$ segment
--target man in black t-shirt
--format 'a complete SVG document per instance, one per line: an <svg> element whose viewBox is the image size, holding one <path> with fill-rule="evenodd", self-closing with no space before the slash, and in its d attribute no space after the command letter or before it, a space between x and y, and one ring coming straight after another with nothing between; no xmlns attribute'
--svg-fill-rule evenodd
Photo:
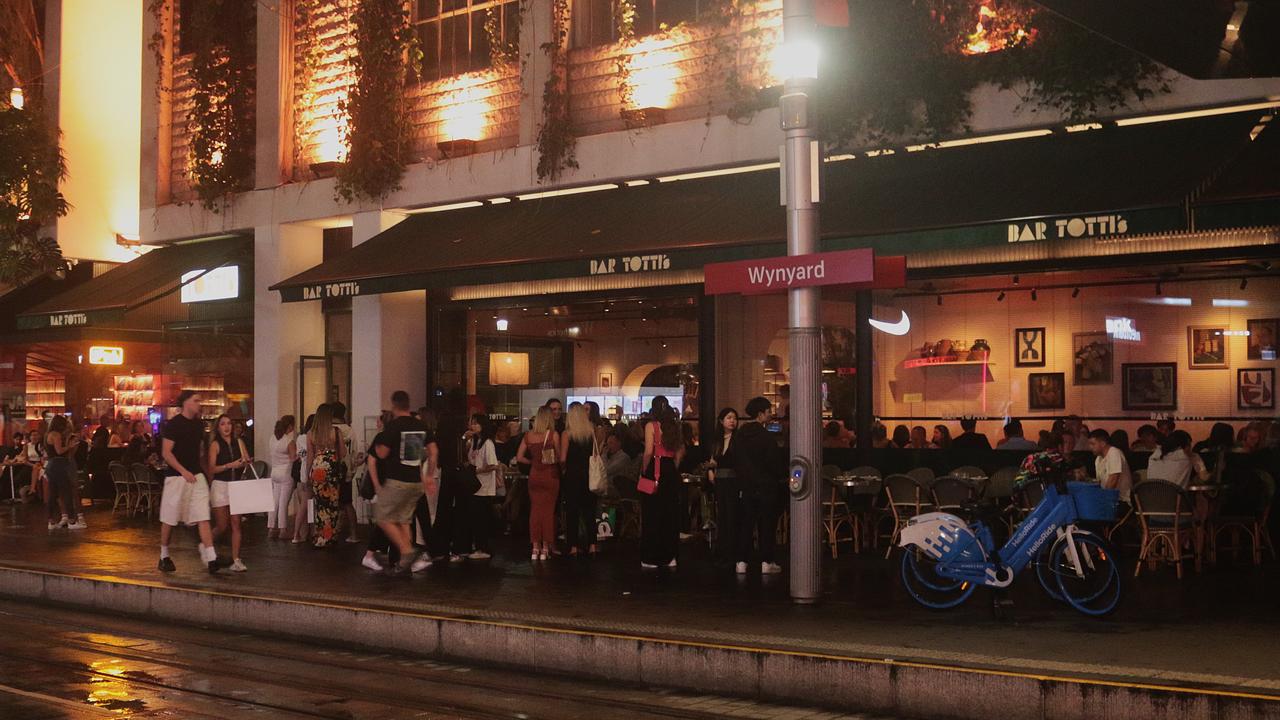
<svg viewBox="0 0 1280 720"><path fill-rule="evenodd" d="M197 524L200 540L200 553L211 574L230 565L229 561L218 558L214 547L209 520L210 512L208 483L202 471L201 452L205 427L199 416L201 399L194 391L184 390L176 399L181 412L166 422L162 434L162 446L161 455L168 467L164 484L160 510L161 528L159 569L164 572L174 572L176 568L169 554L169 543L173 528L179 524Z"/></svg>
<svg viewBox="0 0 1280 720"><path fill-rule="evenodd" d="M376 492L374 507L375 521L400 552L399 571L419 572L430 566L430 560L424 556L415 560L412 541L411 524L419 499L429 492L434 481L439 449L424 423L410 414L410 397L402 390L391 395L392 417L373 441L367 462L367 470Z"/></svg>

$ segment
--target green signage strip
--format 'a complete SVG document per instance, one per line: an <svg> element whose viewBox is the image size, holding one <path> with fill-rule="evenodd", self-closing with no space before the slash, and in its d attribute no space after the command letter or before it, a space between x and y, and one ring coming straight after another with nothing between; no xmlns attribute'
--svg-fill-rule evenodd
<svg viewBox="0 0 1280 720"><path fill-rule="evenodd" d="M784 241L759 244L668 249L660 252L607 254L569 260L476 266L463 269L455 268L436 272L389 276L279 288L284 303L424 289L441 289L462 286L584 277L630 275L703 268L706 264L775 257L787 254ZM1025 242L1048 242L1094 237L1115 237L1185 230L1188 226L1181 207L1164 207L1075 215L1049 216L996 223L869 236L827 238L821 243L824 252L870 247L883 255L897 255L969 247L977 248Z"/></svg>
<svg viewBox="0 0 1280 720"><path fill-rule="evenodd" d="M100 310L60 312L34 315L21 316L16 317L16 328L22 330L29 330L51 328L69 328L91 326L121 322L124 318L126 311L122 308Z"/></svg>

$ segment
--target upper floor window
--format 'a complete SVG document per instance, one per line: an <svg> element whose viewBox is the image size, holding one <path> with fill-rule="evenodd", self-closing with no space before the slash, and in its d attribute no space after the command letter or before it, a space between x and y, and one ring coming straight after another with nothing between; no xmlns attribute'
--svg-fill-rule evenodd
<svg viewBox="0 0 1280 720"><path fill-rule="evenodd" d="M633 0L635 9L634 31L636 38L651 35L678 24L696 22L702 15L711 9L713 0ZM619 40L617 29L618 0L578 0L575 10L577 14L577 45L582 46L593 46L611 43Z"/></svg>
<svg viewBox="0 0 1280 720"><path fill-rule="evenodd" d="M501 42L503 48L513 49L518 47L520 19L519 0L417 0L415 21L423 55L421 78L425 82L472 71L489 68L492 64L492 43Z"/></svg>

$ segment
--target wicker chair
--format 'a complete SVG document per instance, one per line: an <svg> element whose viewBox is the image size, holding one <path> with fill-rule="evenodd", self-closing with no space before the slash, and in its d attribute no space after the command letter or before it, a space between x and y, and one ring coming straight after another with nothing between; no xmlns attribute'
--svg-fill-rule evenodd
<svg viewBox="0 0 1280 720"><path fill-rule="evenodd" d="M932 469L925 467L917 467L905 473L914 479L923 487L931 487L936 477Z"/></svg>
<svg viewBox="0 0 1280 720"><path fill-rule="evenodd" d="M111 477L114 489L114 499L111 513L115 514L122 504L127 515L131 512L134 494L133 483L128 468L121 463L113 461L109 463L108 470Z"/></svg>
<svg viewBox="0 0 1280 720"><path fill-rule="evenodd" d="M924 488L913 478L904 474L892 474L884 479L883 491L886 499L886 509L893 522L893 529L889 536L885 558L888 559L891 555L902 529L911 518L920 514L932 504L928 489Z"/></svg>
<svg viewBox="0 0 1280 720"><path fill-rule="evenodd" d="M976 486L966 478L949 475L938 478L933 484L930 490L933 503L938 511L960 514L965 506L974 502L979 495Z"/></svg>
<svg viewBox="0 0 1280 720"><path fill-rule="evenodd" d="M833 559L838 557L839 530L842 525L847 525L850 532L849 540L854 544L856 553L858 544L857 537L857 521L851 512L843 488L834 482L841 473L840 467L831 464L822 466L821 476L826 496L823 500L823 526L827 541L830 546Z"/></svg>
<svg viewBox="0 0 1280 720"><path fill-rule="evenodd" d="M1194 519L1191 502L1180 486L1163 481L1147 481L1134 486L1132 490L1134 513L1139 521L1142 533L1139 556L1134 575L1138 577L1144 562L1154 566L1156 562L1163 561L1175 564L1177 578L1182 579L1182 561L1189 557L1193 559L1198 573L1201 567L1200 556L1195 550L1194 535ZM1183 552L1188 545L1192 548L1190 552Z"/></svg>
<svg viewBox="0 0 1280 720"><path fill-rule="evenodd" d="M142 463L133 463L130 469L136 494L136 501L132 511L134 513L141 512L145 503L148 517L154 516L155 512L158 508L158 502L162 488L156 481L150 467Z"/></svg>
<svg viewBox="0 0 1280 720"><path fill-rule="evenodd" d="M1240 546L1238 539L1241 533L1249 538L1252 552L1252 561L1255 566L1261 564L1263 549L1267 549L1274 561L1276 554L1268 528L1270 512L1276 488L1275 481L1268 472L1255 470L1258 494L1258 507L1254 513L1243 514L1220 515L1210 519L1210 543L1212 555L1215 562L1218 548L1217 540L1220 533L1228 530L1237 539L1235 544L1224 549L1238 550Z"/></svg>

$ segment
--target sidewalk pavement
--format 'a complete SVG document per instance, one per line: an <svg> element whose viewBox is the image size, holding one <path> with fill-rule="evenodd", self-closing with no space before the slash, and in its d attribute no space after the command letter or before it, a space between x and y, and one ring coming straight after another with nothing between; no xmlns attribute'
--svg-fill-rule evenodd
<svg viewBox="0 0 1280 720"><path fill-rule="evenodd" d="M195 531L176 532L172 552L179 571L169 576L156 571L158 526L153 520L113 518L105 509L90 511L88 531L46 531L43 510L30 506L0 508L0 567L90 576L98 579L453 618L728 647L815 654L874 662L915 663L1025 676L1095 680L1107 685L1205 689L1280 699L1280 653L1276 652L1280 574L1274 561L1260 569L1224 562L1197 575L1189 566L1182 582L1167 567L1132 579L1133 560L1127 561L1126 598L1111 618L1089 619L1045 598L1031 574L1020 575L1009 595L1015 606L1001 618L994 617L990 594L980 589L965 607L943 613L918 608L900 587L896 563L870 551L856 556L843 547L839 560L826 559L823 602L813 607L789 602L786 576L760 577L757 566L745 579L712 564L705 545L695 540L683 544L677 571L642 572L634 546L624 541L608 541L600 559L557 558L533 565L523 539L499 538L493 560L436 566L410 579L383 577L358 565L365 546L341 543L326 550L267 539L262 519L248 520L243 558L249 572L208 575L195 555Z"/></svg>

